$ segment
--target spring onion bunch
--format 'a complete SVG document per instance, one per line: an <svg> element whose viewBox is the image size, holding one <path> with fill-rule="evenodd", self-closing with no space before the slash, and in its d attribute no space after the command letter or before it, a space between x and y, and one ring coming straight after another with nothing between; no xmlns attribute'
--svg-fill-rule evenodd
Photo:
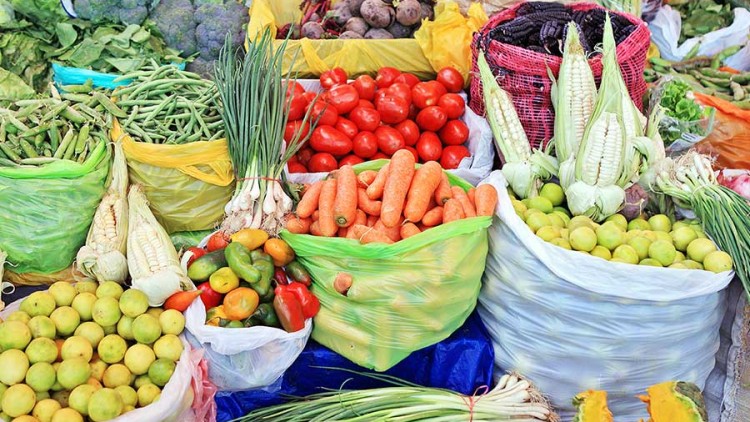
<svg viewBox="0 0 750 422"><path fill-rule="evenodd" d="M339 421L383 421L396 422L419 421L448 422L485 421L512 421L521 422L556 421L557 417L541 395L529 382L514 375L503 375L495 388L482 395L466 396L447 390L424 387L384 375L362 374L367 376L391 383L397 386L365 390L354 390L332 391L316 394L287 403L257 410L235 420L239 422L260 421L308 422Z"/></svg>
<svg viewBox="0 0 750 422"><path fill-rule="evenodd" d="M735 266L735 271L750 296L750 205L747 200L730 189L719 184L712 168L712 163L709 157L694 151L690 151L677 159L668 158L662 161L652 189L670 196L680 207L692 209L702 223L704 230L719 247L731 256Z"/></svg>
<svg viewBox="0 0 750 422"><path fill-rule="evenodd" d="M271 31L267 29L248 45L247 51L235 49L228 36L216 63L215 78L223 106L222 115L237 184L234 196L225 208L226 218L221 229L230 234L245 228L261 228L274 235L280 230L283 216L292 211L293 202L282 186L283 170L288 160L296 154L312 133L316 122L311 122L309 133L298 133L285 145L282 137L288 118L290 104L285 100L287 87L292 81L282 76L282 66L286 45L286 40L276 46ZM311 120L309 110L303 122Z"/></svg>

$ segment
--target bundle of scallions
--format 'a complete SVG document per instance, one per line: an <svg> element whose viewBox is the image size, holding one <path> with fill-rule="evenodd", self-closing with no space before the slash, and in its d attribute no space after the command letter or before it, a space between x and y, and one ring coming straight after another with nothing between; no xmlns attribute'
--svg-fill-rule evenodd
<svg viewBox="0 0 750 422"><path fill-rule="evenodd" d="M293 82L283 76L282 65L287 41L275 44L271 31L267 29L254 40L249 40L246 53L242 48L235 49L228 36L216 63L215 78L223 107L222 113L229 150L237 183L233 198L225 207L226 218L222 226L223 231L230 234L244 228L261 228L272 234L277 233L282 226L283 217L292 210L293 202L282 186L283 170L288 160L295 155L307 140L315 125L308 112L303 121L310 123L310 131L303 134L298 133L285 145L283 135L289 112L289 102L285 101L287 86Z"/></svg>
<svg viewBox="0 0 750 422"><path fill-rule="evenodd" d="M486 422L511 421L520 422L557 421L558 418L538 391L527 381L516 375L504 375L498 382L497 386L483 395L465 396L448 390L424 387L382 374L359 374L393 384L397 386L364 390L352 390L332 391L316 394L287 403L256 410L234 421L239 422L262 421L307 422L342 421L378 421L401 422L421 421L442 422Z"/></svg>
<svg viewBox="0 0 750 422"><path fill-rule="evenodd" d="M705 231L718 246L722 250L730 255L734 264L735 271L750 296L750 205L746 199L730 189L719 184L713 170L711 158L692 150L676 159L669 158L662 160L658 173L652 186L652 190L671 196L676 204L684 208L691 209L702 223Z"/></svg>

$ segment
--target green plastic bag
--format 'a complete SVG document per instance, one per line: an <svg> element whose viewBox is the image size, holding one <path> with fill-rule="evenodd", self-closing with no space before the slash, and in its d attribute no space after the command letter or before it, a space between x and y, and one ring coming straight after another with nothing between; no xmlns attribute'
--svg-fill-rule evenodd
<svg viewBox="0 0 750 422"><path fill-rule="evenodd" d="M50 274L65 269L73 263L78 250L84 243L96 209L104 193L109 169L109 153L106 145L101 142L83 164L67 161L60 161L37 168L20 168L0 167L0 249L8 253L6 268L16 273L27 273Z"/></svg>
<svg viewBox="0 0 750 422"><path fill-rule="evenodd" d="M487 229L491 223L491 217L475 217L445 224L393 244L362 244L352 239L319 237L282 232L282 237L294 250L299 260L312 276L313 282L312 290L321 302L321 309L314 320L313 339L363 367L383 372L397 364L412 352L436 343L446 338L462 325L475 307L481 285L488 249ZM351 274L353 282L346 296L337 292L333 286L336 276L341 272ZM355 167L358 171L382 167L385 160ZM449 176L452 184L467 189L471 186L457 178Z"/></svg>

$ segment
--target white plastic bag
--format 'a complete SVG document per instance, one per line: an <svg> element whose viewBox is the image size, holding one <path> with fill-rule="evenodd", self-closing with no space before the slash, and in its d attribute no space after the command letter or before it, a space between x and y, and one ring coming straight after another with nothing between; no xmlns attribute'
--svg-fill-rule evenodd
<svg viewBox="0 0 750 422"><path fill-rule="evenodd" d="M570 401L576 393L590 389L602 389L608 392L610 407L617 421L630 422L647 417L645 406L635 396L643 393L648 386L668 380L692 381L702 388L715 363L715 354L719 346L719 327L726 308L724 289L732 279L733 272L716 274L705 271L644 267L612 262L557 247L538 238L515 213L506 190L506 181L498 170L484 182L495 186L500 195L494 224L490 228L490 250L479 300L479 312L492 338L495 352L496 375L512 369L524 374L547 395L566 421L575 413Z"/></svg>
<svg viewBox="0 0 750 422"><path fill-rule="evenodd" d="M193 350L184 337L180 335L184 348L173 374L169 381L162 389L159 400L147 406L133 410L112 420L112 422L138 422L151 421L174 422L210 422L215 420L215 410L209 413L214 417L206 417L193 410L195 396L191 384L193 382L202 383L201 374L197 370L203 354L201 350ZM23 298L12 303L0 312L0 318L4 319L19 308ZM215 402L211 403L199 403L197 407L203 410L211 406L215 407Z"/></svg>
<svg viewBox="0 0 750 422"><path fill-rule="evenodd" d="M488 176L492 169L494 158L493 136L487 121L482 117L477 115L469 108L466 94L462 92L461 95L467 103L465 113L461 118L469 129L469 137L467 146L471 156L463 159L457 169L447 171L475 185ZM293 173L288 175L288 180L294 183L308 183L324 179L328 173ZM297 80L306 90L316 92L320 90L320 84L318 80Z"/></svg>
<svg viewBox="0 0 750 422"><path fill-rule="evenodd" d="M280 387L277 382L286 370L296 359L303 350L312 331L312 320L308 319L303 330L291 334L278 328L260 326L245 328L227 328L205 325L206 311L202 301L196 299L185 313L188 333L187 338L194 346L205 349L205 358L209 364L209 379L222 391L233 391L260 388L273 392Z"/></svg>
<svg viewBox="0 0 750 422"><path fill-rule="evenodd" d="M648 24L652 34L652 40L659 49L661 57L671 61L681 61L693 48L696 44L700 44L697 55L712 57L728 47L747 44L750 31L750 11L743 8L734 8L734 19L732 25L685 41L681 45L677 45L680 36L681 26L681 18L679 12L665 4L658 12L653 20ZM726 64L738 70L750 70L750 45L746 45L742 50L726 60Z"/></svg>

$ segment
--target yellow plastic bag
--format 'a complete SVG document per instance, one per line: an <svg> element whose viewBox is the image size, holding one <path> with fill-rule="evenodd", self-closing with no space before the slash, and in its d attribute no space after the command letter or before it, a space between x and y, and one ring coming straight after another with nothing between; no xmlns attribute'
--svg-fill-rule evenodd
<svg viewBox="0 0 750 422"><path fill-rule="evenodd" d="M366 73L373 75L382 67L389 66L411 73L424 80L435 76L435 71L415 39L373 40L356 39L344 40L333 39L327 40L318 40L302 39L288 41L283 63L283 72L291 72L299 78L316 78L322 73L335 67L342 67L351 77ZM277 29L291 22L298 22L301 17L298 0L254 0L250 10L250 19L247 32L250 40L261 34L269 26L272 34L276 36ZM289 68L295 57L294 68Z"/></svg>
<svg viewBox="0 0 750 422"><path fill-rule="evenodd" d="M480 3L474 3L469 6L466 18L462 14L458 4L454 2L441 1L435 8L435 21L426 21L413 35L433 68L438 70L451 65L463 74L465 81L469 82L469 75L472 65L471 47L473 39L473 33L477 31L487 22L488 18Z"/></svg>
<svg viewBox="0 0 750 422"><path fill-rule="evenodd" d="M224 208L231 198L234 190L234 178L226 140L202 141L179 145L165 145L136 142L120 128L119 122L115 121L111 135L113 140L122 142L128 165L130 182L143 185L152 210L156 218L169 233L212 229L224 217Z"/></svg>

